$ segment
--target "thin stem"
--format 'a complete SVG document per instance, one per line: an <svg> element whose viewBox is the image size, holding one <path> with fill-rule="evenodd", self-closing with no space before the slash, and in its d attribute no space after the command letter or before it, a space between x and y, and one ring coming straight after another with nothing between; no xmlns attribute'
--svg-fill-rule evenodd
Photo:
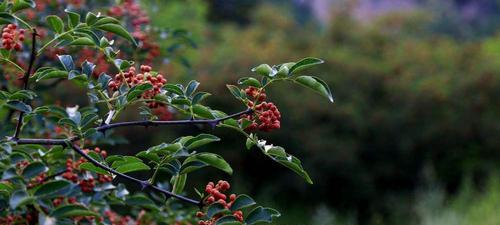
<svg viewBox="0 0 500 225"><path fill-rule="evenodd" d="M24 90L28 89L29 81L29 80L33 66L34 63L36 59L36 38L38 34L37 33L36 29L32 29L32 42L31 51L28 68L25 72L25 73L22 79L23 81L23 88ZM18 138L21 131L21 128L23 120L24 112L20 111L19 114L17 123L13 139L17 139Z"/></svg>
<svg viewBox="0 0 500 225"><path fill-rule="evenodd" d="M29 30L34 31L35 29L29 24L25 21L14 14L11 14L16 20L26 26Z"/></svg>
<svg viewBox="0 0 500 225"><path fill-rule="evenodd" d="M0 58L0 60L4 61L11 64L12 65L17 69L24 73L25 73L25 70L17 64L9 59L5 58Z"/></svg>
<svg viewBox="0 0 500 225"><path fill-rule="evenodd" d="M36 54L37 56L43 53L44 50L48 47L54 42L58 40L63 36L69 33L73 32L73 29L71 29L67 31L57 35L52 39L40 48Z"/></svg>

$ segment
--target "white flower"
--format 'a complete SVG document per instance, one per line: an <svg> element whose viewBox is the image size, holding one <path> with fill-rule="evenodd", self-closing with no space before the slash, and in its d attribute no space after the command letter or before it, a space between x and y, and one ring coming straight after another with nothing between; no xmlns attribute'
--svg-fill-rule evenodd
<svg viewBox="0 0 500 225"><path fill-rule="evenodd" d="M113 110L109 111L109 113L105 121L105 124L109 124L111 121L114 115L115 111L116 110Z"/></svg>
<svg viewBox="0 0 500 225"><path fill-rule="evenodd" d="M69 117L72 118L70 117L75 117L79 107L77 104L76 106L72 107L66 107L66 111Z"/></svg>
<svg viewBox="0 0 500 225"><path fill-rule="evenodd" d="M266 142L266 140L259 140L258 139L257 146L261 147L265 146Z"/></svg>

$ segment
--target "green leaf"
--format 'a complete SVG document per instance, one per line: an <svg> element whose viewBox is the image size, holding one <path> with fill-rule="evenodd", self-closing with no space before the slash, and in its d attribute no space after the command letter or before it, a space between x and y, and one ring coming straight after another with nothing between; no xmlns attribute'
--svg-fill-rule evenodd
<svg viewBox="0 0 500 225"><path fill-rule="evenodd" d="M254 209L247 215L245 219L245 223L249 225L255 224L260 222L271 223L274 217L279 217L280 215L276 210L268 208L264 208L260 206L259 206Z"/></svg>
<svg viewBox="0 0 500 225"><path fill-rule="evenodd" d="M0 25L7 24L15 23L15 18L11 15L9 13L1 12L0 13ZM6 2L5 0L4 2Z"/></svg>
<svg viewBox="0 0 500 225"><path fill-rule="evenodd" d="M65 70L69 72L69 71L74 70L75 66L74 67L74 62L71 56L72 55L58 55L58 58L63 66Z"/></svg>
<svg viewBox="0 0 500 225"><path fill-rule="evenodd" d="M7 10L9 5L7 4L10 2L6 1L2 1L4 2L0 3L0 11L2 11L2 12Z"/></svg>
<svg viewBox="0 0 500 225"><path fill-rule="evenodd" d="M195 80L191 80L188 84L186 88L185 93L186 96L190 96L195 92L198 87L200 83L199 82Z"/></svg>
<svg viewBox="0 0 500 225"><path fill-rule="evenodd" d="M205 92L197 92L192 98L191 104L194 105L195 105L199 103L212 94Z"/></svg>
<svg viewBox="0 0 500 225"><path fill-rule="evenodd" d="M139 85L138 85L131 88L128 93L127 96L127 101L129 101L129 102L136 99L140 96L145 92L149 90L153 89L153 85L149 83L144 83Z"/></svg>
<svg viewBox="0 0 500 225"><path fill-rule="evenodd" d="M27 90L20 90L15 92L8 98L11 100L31 100L35 97L37 96L35 92Z"/></svg>
<svg viewBox="0 0 500 225"><path fill-rule="evenodd" d="M184 162L180 169L179 175L180 174L185 174L190 173L197 170L207 166L209 165L203 162L197 161L192 161L190 162Z"/></svg>
<svg viewBox="0 0 500 225"><path fill-rule="evenodd" d="M50 215L51 217L60 218L70 217L81 216L98 216L100 215L95 212L91 211L85 207L81 205L75 205L66 205L58 207L51 212Z"/></svg>
<svg viewBox="0 0 500 225"><path fill-rule="evenodd" d="M199 117L207 119L213 119L215 118L211 112L211 111L208 107L198 104L192 106L192 110L196 117Z"/></svg>
<svg viewBox="0 0 500 225"><path fill-rule="evenodd" d="M65 12L67 13L68 19L68 26L71 28L73 28L77 26L80 22L80 15L78 13L72 12L66 9Z"/></svg>
<svg viewBox="0 0 500 225"><path fill-rule="evenodd" d="M23 190L18 190L14 192L10 198L9 203L10 207L13 209L15 209L21 206L31 203L34 199L33 197L29 196L27 192Z"/></svg>
<svg viewBox="0 0 500 225"><path fill-rule="evenodd" d="M98 21L93 25L96 26L107 24L120 24L120 21L112 17L106 16L107 17L102 17L98 19Z"/></svg>
<svg viewBox="0 0 500 225"><path fill-rule="evenodd" d="M14 191L14 186L13 188L12 184L6 183L0 183L0 191L4 191L10 194L10 192Z"/></svg>
<svg viewBox="0 0 500 225"><path fill-rule="evenodd" d="M142 162L131 162L119 166L115 169L116 171L122 173L126 173L145 170L150 170L150 167Z"/></svg>
<svg viewBox="0 0 500 225"><path fill-rule="evenodd" d="M62 19L55 15L50 15L46 17L46 21L49 27L54 31L59 34L64 32L64 23Z"/></svg>
<svg viewBox="0 0 500 225"><path fill-rule="evenodd" d="M69 43L69 45L78 46L94 46L95 44L95 42L91 39L87 37L80 37L76 39Z"/></svg>
<svg viewBox="0 0 500 225"><path fill-rule="evenodd" d="M298 72L313 66L316 65L324 63L324 61L320 59L311 57L309 57L301 60L295 64L290 68L289 69L288 73L291 75Z"/></svg>
<svg viewBox="0 0 500 225"><path fill-rule="evenodd" d="M137 44L135 40L130 33L126 30L121 25L108 23L109 24L105 24L97 26L96 27L96 28L101 30L113 33L124 38L132 43L136 46L137 46Z"/></svg>
<svg viewBox="0 0 500 225"><path fill-rule="evenodd" d="M36 5L34 1L32 0L14 0L13 2L12 11L13 13L24 9L30 8L34 8Z"/></svg>
<svg viewBox="0 0 500 225"><path fill-rule="evenodd" d="M303 178L310 184L313 184L313 182L306 171L302 168L300 160L299 161L296 157L289 155L289 157L287 158L280 158L276 160L279 163L287 167L293 171L298 174Z"/></svg>
<svg viewBox="0 0 500 225"><path fill-rule="evenodd" d="M231 206L231 211L235 211L241 209L255 205L256 203L252 198L247 195L243 194L237 197L234 202Z"/></svg>
<svg viewBox="0 0 500 225"><path fill-rule="evenodd" d="M230 91L232 95L238 99L242 99L242 98L243 94L242 96L241 91L237 86L231 85L226 85L229 90Z"/></svg>
<svg viewBox="0 0 500 225"><path fill-rule="evenodd" d="M41 162L34 162L30 164L25 168L24 169L22 174L25 179L29 179L34 177L40 174L48 171L48 168Z"/></svg>
<svg viewBox="0 0 500 225"><path fill-rule="evenodd" d="M249 151L255 144L255 143L251 138L247 138L246 141L246 147Z"/></svg>
<svg viewBox="0 0 500 225"><path fill-rule="evenodd" d="M186 182L187 178L187 174L180 174L182 175L177 175L173 177L173 181L174 181L172 185L173 185L172 192L175 194L180 194L184 189Z"/></svg>
<svg viewBox="0 0 500 225"><path fill-rule="evenodd" d="M251 69L251 71L263 76L272 76L273 69L267 64L262 64L258 66Z"/></svg>
<svg viewBox="0 0 500 225"><path fill-rule="evenodd" d="M35 73L34 78L36 78L36 82L43 80L55 78L66 78L68 77L68 73L67 71L52 69L50 70L44 71Z"/></svg>
<svg viewBox="0 0 500 225"><path fill-rule="evenodd" d="M195 137L190 139L186 142L184 144L185 147L189 150L197 148L202 146L216 141L220 141L220 138L210 134L200 134Z"/></svg>
<svg viewBox="0 0 500 225"><path fill-rule="evenodd" d="M9 108L26 113L28 113L32 111L32 107L23 102L16 100L12 100L14 101L9 101L4 105L7 106Z"/></svg>
<svg viewBox="0 0 500 225"><path fill-rule="evenodd" d="M68 181L64 180L56 180L54 181L50 181L41 185L34 193L34 196L39 197L47 197L51 196L60 195L60 193L64 192L70 188L72 184Z"/></svg>
<svg viewBox="0 0 500 225"><path fill-rule="evenodd" d="M93 14L95 13L89 12L86 15L85 19L85 23L90 26L94 25L97 21L98 20L97 15Z"/></svg>
<svg viewBox="0 0 500 225"><path fill-rule="evenodd" d="M283 148L279 146L259 146L264 154L268 156L277 162L290 169L299 175L304 179L310 184L312 184L313 183L307 172L302 168L301 161L297 158L289 154L287 154Z"/></svg>
<svg viewBox="0 0 500 225"><path fill-rule="evenodd" d="M327 98L332 102L334 102L334 98L330 90L330 89L326 83L320 79L316 77L310 76L298 76L294 81L306 87L310 88L318 93L323 96Z"/></svg>
<svg viewBox="0 0 500 225"><path fill-rule="evenodd" d="M228 215L220 218L216 221L216 225L241 225L242 223L237 220L233 215Z"/></svg>
<svg viewBox="0 0 500 225"><path fill-rule="evenodd" d="M225 208L222 204L218 203L213 203L215 204L210 205L207 210L207 217L209 218L211 218L215 215L220 213L229 212L229 210L225 209Z"/></svg>
<svg viewBox="0 0 500 225"><path fill-rule="evenodd" d="M81 164L80 164L79 168L83 170L91 171L99 174L110 175L110 173L105 170L101 168L96 166L93 164L89 162L85 162Z"/></svg>
<svg viewBox="0 0 500 225"><path fill-rule="evenodd" d="M188 157L184 162L185 163L196 161L202 162L211 166L219 169L231 175L233 171L229 164L220 156L216 154L210 153L198 153Z"/></svg>
<svg viewBox="0 0 500 225"><path fill-rule="evenodd" d="M166 144L168 143L163 143L161 144L156 146L150 147L146 152L157 153L164 155L170 155L176 152L180 149L182 148L182 144L180 143Z"/></svg>
<svg viewBox="0 0 500 225"><path fill-rule="evenodd" d="M184 93L182 89L178 85L172 84L167 84L163 86L163 90L164 89L169 92L172 93L182 96L184 95Z"/></svg>
<svg viewBox="0 0 500 225"><path fill-rule="evenodd" d="M261 83L256 79L252 77L243 77L245 78L241 78L238 80L238 84L243 85L245 85L257 87L261 87Z"/></svg>

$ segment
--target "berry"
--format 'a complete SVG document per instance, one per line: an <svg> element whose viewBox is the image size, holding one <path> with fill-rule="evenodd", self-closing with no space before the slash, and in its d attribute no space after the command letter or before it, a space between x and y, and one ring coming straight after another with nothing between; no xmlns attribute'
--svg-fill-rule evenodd
<svg viewBox="0 0 500 225"><path fill-rule="evenodd" d="M156 95L160 93L162 87L167 81L162 74L156 74L152 73L152 67L145 65L140 65L140 73L137 73L135 67L130 67L128 71L121 74L116 74L113 80L110 81L108 85L112 91L117 91L124 82L131 87L141 84L150 83L154 88L144 92L141 97L144 99L153 99ZM155 102L149 102L148 107L155 109L163 105L159 103Z"/></svg>
<svg viewBox="0 0 500 225"><path fill-rule="evenodd" d="M230 185L228 181L219 180L216 185L211 181L205 186L205 191L208 195L205 200L205 204L209 205L215 203L221 204L224 208L229 210L238 196L234 194L229 195L229 202L227 202L227 196L223 193L230 189ZM207 225L215 225L216 221L224 215L219 213L214 215L210 218L206 220L202 220L198 222L198 224ZM232 212L234 217L241 222L243 221L243 215L242 211L238 210L233 212ZM202 218L207 215L200 211L196 213L196 218Z"/></svg>
<svg viewBox="0 0 500 225"><path fill-rule="evenodd" d="M2 47L6 49L6 50L10 50L14 49L14 50L18 51L22 50L22 42L24 41L25 37L24 35L25 31L24 29L17 29L17 25L13 24L8 24L2 31Z"/></svg>
<svg viewBox="0 0 500 225"><path fill-rule="evenodd" d="M276 129L280 129L280 124L281 114L278 109L273 103L269 102L263 102L255 106L255 110L253 115L243 115L242 118L251 121L251 124L244 130L250 131L254 131L258 129L267 132Z"/></svg>

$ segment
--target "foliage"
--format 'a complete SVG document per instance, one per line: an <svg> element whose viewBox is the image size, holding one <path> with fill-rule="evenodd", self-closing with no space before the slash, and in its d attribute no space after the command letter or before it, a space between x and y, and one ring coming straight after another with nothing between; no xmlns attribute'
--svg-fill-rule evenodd
<svg viewBox="0 0 500 225"><path fill-rule="evenodd" d="M149 22L149 18L134 1L123 1L109 9L109 16L89 11L90 0L84 6L81 0L66 2L20 0L1 2L0 7L1 25L5 25L3 37L5 44L1 50L4 85L0 93L0 105L5 113L5 122L1 131L9 136L1 140L0 165L1 178L0 193L1 222L7 224L39 223L44 224L126 224L134 221L138 224L191 224L197 221L201 224L244 224L269 223L280 215L276 210L258 205L248 195L225 195L220 193L229 189L229 183L221 181L207 185L206 196L195 189L198 196L194 198L188 197L190 192L187 183L193 172L209 166L232 175L233 170L223 157L215 153L199 150L211 143L221 140L212 134L199 134L195 136L183 136L171 141L150 147L133 155L111 154L96 146L120 141L120 137L112 133L115 128L138 126L204 125L214 128L227 128L244 135L248 149L255 148L271 159L296 173L309 183L313 182L299 159L287 153L283 147L273 145L262 139L257 131L269 131L279 128L281 116L276 106L266 100L265 92L271 84L288 81L306 87L333 102L334 98L327 84L318 77L303 74L305 69L323 63L320 59L308 57L298 61L271 65L263 64L251 70L257 75L241 79L237 85L227 85L229 91L246 109L233 114L228 114L205 105L204 100L212 94L198 90L201 83L193 79L184 85L168 82L162 74L151 67L161 53L151 38L153 34L143 30ZM73 85L86 93L77 99L82 106L63 106L45 101L52 91L43 86L56 86L61 82ZM159 109L187 119L166 120L153 112ZM134 112L142 116L141 120L119 121L124 111ZM20 74L20 80L7 75L17 70ZM107 5L105 1L96 1L95 8ZM31 38L21 37L21 26ZM89 49L93 57L79 53ZM198 214L199 222L194 214L196 206L201 210ZM140 190L132 191L130 184L136 184Z"/></svg>
<svg viewBox="0 0 500 225"><path fill-rule="evenodd" d="M253 19L248 26L238 27L233 24L217 24L209 27L206 43L199 51L200 61L193 64L200 81L208 81L206 88L212 92L221 92L225 81L246 76L254 58L270 62L279 62L305 55L317 55L328 63L310 72L318 74L327 82L343 87L335 93L338 100L332 110L323 106L324 101L295 101L315 95L288 85L273 87L265 92L270 96L281 95L274 102L278 105L290 105L295 107L281 108L282 129L269 134L274 143L287 145L287 151L303 159L304 168L312 167L310 177L318 177L312 191L299 182L289 182L295 178L288 176L277 176L273 173L262 173L268 170L280 172L280 168L266 162L261 156L249 153L248 157L233 155L234 160L241 161L240 168L253 168L244 171L239 182L244 189L260 194L260 201L274 197L273 207L286 209L297 208L292 214L288 213L279 219L280 224L307 223L317 204L325 204L342 214L352 212L362 225L376 220L386 224L393 213L407 215L410 207L403 205L410 200L393 201L416 192L421 184L425 165L432 165L444 189L452 193L460 184L464 174L471 173L480 178L499 166L498 146L500 141L497 118L500 111L497 102L500 88L499 35L476 40L458 41L454 37L440 36L427 32L425 26L429 18L427 12L390 14L367 23L360 23L345 14L335 15L330 26L320 28L313 24L297 25L286 6L274 6L265 4L252 11ZM234 100L219 95L207 100L221 108L234 107ZM226 154L231 154L241 143L235 142L227 143ZM300 199L300 204L292 206L289 199ZM264 180L272 185L260 186L257 181ZM234 137L231 133L221 133L217 136ZM409 218L403 217L392 224L399 224ZM260 167L251 167L256 160L262 163Z"/></svg>

